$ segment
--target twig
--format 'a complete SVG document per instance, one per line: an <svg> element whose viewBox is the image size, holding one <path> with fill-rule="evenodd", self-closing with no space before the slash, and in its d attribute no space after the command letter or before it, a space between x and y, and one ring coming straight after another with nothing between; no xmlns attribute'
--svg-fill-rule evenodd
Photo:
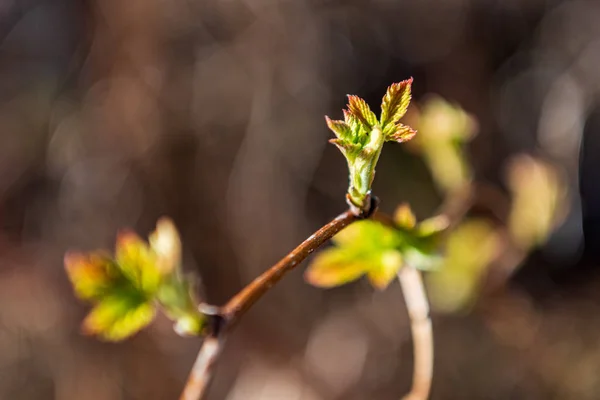
<svg viewBox="0 0 600 400"><path fill-rule="evenodd" d="M210 335L205 338L189 376L188 380L179 400L196 400L202 398L205 392L211 377L213 367L221 351L224 339L214 335Z"/></svg>
<svg viewBox="0 0 600 400"><path fill-rule="evenodd" d="M317 231L303 242L290 253L244 288L227 303L221 310L222 315L229 325L233 324L238 321L241 316L251 308L253 304L286 274L301 262L309 255L341 230L353 222L369 217L366 214L358 215L350 209L343 213Z"/></svg>
<svg viewBox="0 0 600 400"><path fill-rule="evenodd" d="M214 323L210 333L204 341L189 377L180 400L197 400L203 398L212 373L212 369L222 349L227 333L252 306L274 285L288 272L298 265L308 256L345 227L358 220L368 218L376 211L378 200L374 196L370 198L370 210L361 210L352 207L321 228L303 242L290 253L244 288L220 309L205 305L200 305L200 311L211 318Z"/></svg>
<svg viewBox="0 0 600 400"><path fill-rule="evenodd" d="M412 266L407 265L400 269L398 276L405 299L407 310L410 318L414 352L414 356L413 379L411 391L402 400L426 400L429 396L432 380L434 352L433 343L432 324L429 315L429 306L421 275L421 273Z"/></svg>

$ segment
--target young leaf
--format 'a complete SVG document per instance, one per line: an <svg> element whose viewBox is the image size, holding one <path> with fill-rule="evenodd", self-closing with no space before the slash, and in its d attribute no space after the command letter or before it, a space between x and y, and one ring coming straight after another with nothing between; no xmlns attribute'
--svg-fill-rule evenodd
<svg viewBox="0 0 600 400"><path fill-rule="evenodd" d="M439 215L427 219L420 222L417 228L416 234L420 237L430 237L446 230L449 226L450 222L447 216L443 215Z"/></svg>
<svg viewBox="0 0 600 400"><path fill-rule="evenodd" d="M376 288L380 290L386 289L389 285L391 281L395 278L398 271L402 266L403 259L401 253L396 250L388 250L381 253L378 264L375 268L369 269L367 276L371 284Z"/></svg>
<svg viewBox="0 0 600 400"><path fill-rule="evenodd" d="M64 262L67 275L73 286L75 293L80 299L88 301L97 299L103 295L113 284L115 279L112 262L109 258L97 253L87 255L71 252L65 255Z"/></svg>
<svg viewBox="0 0 600 400"><path fill-rule="evenodd" d="M197 302L190 288L189 281L181 277L180 271L181 253L181 243L176 228L169 219L161 219L149 239L150 245L131 232L121 233L117 240L115 261L103 253L92 253L88 255L69 253L65 256L65 268L77 295L82 299L94 302L96 306L83 322L83 332L97 335L106 340L113 341L121 340L135 333L151 321L155 313L155 303L161 304L170 318L176 321L176 329L187 334L200 334L205 324L205 317L196 307Z"/></svg>
<svg viewBox="0 0 600 400"><path fill-rule="evenodd" d="M394 222L401 228L408 230L413 229L416 225L416 218L410 207L406 202L397 207L394 213L393 218Z"/></svg>
<svg viewBox="0 0 600 400"><path fill-rule="evenodd" d="M539 159L524 155L519 155L511 160L508 167L507 181L513 197L508 223L509 232L519 246L527 248L539 245L545 242L557 224L560 223L565 214L566 206L566 197L565 180L558 169Z"/></svg>
<svg viewBox="0 0 600 400"><path fill-rule="evenodd" d="M158 221L156 229L149 237L150 246L157 256L156 261L156 267L161 275L166 275L178 268L181 261L181 242L176 228L171 220L167 218L162 218Z"/></svg>
<svg viewBox="0 0 600 400"><path fill-rule="evenodd" d="M331 131L335 134L338 139L345 140L352 140L352 132L350 127L345 121L337 120L332 120L327 116L325 117L327 125Z"/></svg>
<svg viewBox="0 0 600 400"><path fill-rule="evenodd" d="M432 173L434 179L439 188L447 192L457 190L469 184L472 174L463 145L475 136L477 129L475 119L459 107L438 97L432 97L424 103L422 109L414 115L416 127L420 134L410 143L413 147L421 152Z"/></svg>
<svg viewBox="0 0 600 400"><path fill-rule="evenodd" d="M338 246L323 251L315 257L305 274L305 279L311 284L321 287L331 287L341 285L355 280L366 274L372 284L379 289L385 288L393 278L395 274L402 265L402 257L398 250L402 242L398 232L375 221L366 220L352 224L337 234L332 240Z"/></svg>
<svg viewBox="0 0 600 400"><path fill-rule="evenodd" d="M178 274L173 274L162 284L157 294L157 298L167 316L176 323L174 328L177 333L183 336L200 335L205 326L205 320L203 315L198 311L197 306L198 302L195 297L189 281L184 279Z"/></svg>
<svg viewBox="0 0 600 400"><path fill-rule="evenodd" d="M136 333L147 325L153 320L155 313L155 307L144 299L135 293L118 292L104 298L95 307L85 319L83 323L83 329L84 333L98 336L102 339L108 341L120 341Z"/></svg>
<svg viewBox="0 0 600 400"><path fill-rule="evenodd" d="M481 279L486 268L496 255L499 248L499 238L493 227L487 220L477 219L469 219L460 225L450 233L446 245L446 254L442 268L434 274L429 275L427 282L431 289L432 300L436 308L447 311L455 311L469 305L474 299L477 293Z"/></svg>
<svg viewBox="0 0 600 400"><path fill-rule="evenodd" d="M147 243L140 239L135 233L125 231L118 235L115 253L116 259L116 263L122 272L132 283L137 288L142 291L149 293L156 291L161 279L161 274L157 266L158 256L148 247Z"/></svg>
<svg viewBox="0 0 600 400"><path fill-rule="evenodd" d="M407 110L411 99L411 87L413 80L412 78L400 82L392 84L388 89L382 101L380 122L385 134L390 134L394 131L393 126L403 117Z"/></svg>
<svg viewBox="0 0 600 400"><path fill-rule="evenodd" d="M375 172L375 168L385 141L391 141L404 142L414 137L415 131L408 127L397 123L404 114L410 100L410 86L412 79L393 85L388 90L388 94L384 97L383 106L382 123L380 123L365 101L357 96L349 95L347 110L343 110L344 116L344 121L334 121L326 117L328 127L335 133L337 138L332 141L341 151L347 161L349 172L349 184L347 194L348 202L356 209L365 211L370 207L369 195Z"/></svg>
<svg viewBox="0 0 600 400"><path fill-rule="evenodd" d="M417 131L408 126L399 123L392 128L394 129L388 129L389 133L385 136L387 141L393 141L398 143L402 143L410 140L416 135Z"/></svg>
<svg viewBox="0 0 600 400"><path fill-rule="evenodd" d="M314 286L325 288L334 287L348 283L358 279L369 269L368 265L356 259L356 255L342 248L331 248L322 251L315 256L310 266L306 271L304 276L306 281Z"/></svg>
<svg viewBox="0 0 600 400"><path fill-rule="evenodd" d="M376 116L370 109L366 102L361 98L357 96L353 95L348 95L348 112L359 120L367 130L373 129L371 128L376 125L378 121Z"/></svg>

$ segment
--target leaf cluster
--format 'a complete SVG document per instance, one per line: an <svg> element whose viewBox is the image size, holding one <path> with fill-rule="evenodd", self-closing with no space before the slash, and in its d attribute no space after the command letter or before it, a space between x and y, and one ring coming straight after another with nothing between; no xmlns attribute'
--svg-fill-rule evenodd
<svg viewBox="0 0 600 400"><path fill-rule="evenodd" d="M386 288L403 265L409 265L421 269L431 269L439 265L441 258L437 251L440 237L449 224L445 217L438 216L417 223L416 218L409 206L403 203L394 214L394 227L387 226L377 221L367 220L356 222L340 232L332 239L334 246L322 251L314 257L305 274L305 279L313 285L320 287L334 287L353 281L365 275L375 288L382 290Z"/></svg>
<svg viewBox="0 0 600 400"><path fill-rule="evenodd" d="M375 168L384 142L388 141L403 142L410 140L417 133L413 129L398 122L406 114L411 98L411 92L412 78L390 86L382 100L380 118L378 119L363 99L357 96L349 95L347 109L343 110L344 120L333 120L326 116L326 121L329 128L335 134L336 138L329 141L338 147L347 160L350 177L350 182L348 192L348 198L353 205L362 209L367 206L367 199L374 176Z"/></svg>
<svg viewBox="0 0 600 400"><path fill-rule="evenodd" d="M93 252L88 254L71 252L65 256L65 267L76 295L81 299L95 305L83 322L82 329L84 333L95 335L107 341L119 341L131 336L146 326L154 319L158 307L162 308L167 315L176 322L176 330L183 334L199 334L204 326L204 317L196 309L197 302L192 293L189 282L182 276L180 271L181 245L178 233L170 220L160 219L155 230L150 236L148 244L133 232L123 232L118 235L114 258L106 251Z"/></svg>

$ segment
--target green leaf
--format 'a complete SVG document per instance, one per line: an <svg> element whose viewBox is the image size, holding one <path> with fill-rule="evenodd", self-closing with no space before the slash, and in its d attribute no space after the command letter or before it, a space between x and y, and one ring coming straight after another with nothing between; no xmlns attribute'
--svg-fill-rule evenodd
<svg viewBox="0 0 600 400"><path fill-rule="evenodd" d="M387 288L392 280L396 277L398 271L402 266L403 259L401 253L396 250L386 250L380 256L377 265L369 269L367 275L370 282L374 287L380 290L383 290Z"/></svg>
<svg viewBox="0 0 600 400"><path fill-rule="evenodd" d="M136 333L150 323L153 319L155 315L155 307L144 298L133 292L119 291L105 297L96 305L85 319L82 328L84 333L92 335L96 335L100 338L107 341L120 341Z"/></svg>
<svg viewBox="0 0 600 400"><path fill-rule="evenodd" d="M513 198L508 221L509 232L516 243L522 248L529 248L544 243L555 227L564 218L566 207L566 181L557 168L539 159L524 155L520 155L510 161L508 171L508 185L512 193Z"/></svg>
<svg viewBox="0 0 600 400"><path fill-rule="evenodd" d="M157 223L156 229L149 237L150 248L156 255L156 262L155 267L158 271L160 275L168 275L180 267L181 259L181 249L182 245L179 235L175 226L171 220L167 218L161 218Z"/></svg>
<svg viewBox="0 0 600 400"><path fill-rule="evenodd" d="M332 240L337 246L352 247L358 251L367 252L380 249L394 249L401 243L401 239L395 230L380 223L372 220L364 220L353 223L334 236Z"/></svg>
<svg viewBox="0 0 600 400"><path fill-rule="evenodd" d="M383 100L382 111L384 126L380 124L375 115L364 100L357 96L349 95L347 110L343 110L344 121L335 121L326 117L327 125L335 133L336 139L330 141L338 147L347 160L349 172L349 184L347 194L348 201L359 210L366 211L370 204L369 195L375 174L375 169L385 140L403 142L409 140L415 135L415 131L408 127L397 123L404 114L410 100L410 87L412 79L391 86Z"/></svg>
<svg viewBox="0 0 600 400"><path fill-rule="evenodd" d="M420 134L410 143L422 153L438 187L447 192L458 190L469 184L472 177L472 172L463 145L475 136L477 128L475 119L459 107L446 101L439 97L432 97L424 103L422 109L415 117L416 127Z"/></svg>
<svg viewBox="0 0 600 400"><path fill-rule="evenodd" d="M356 254L341 248L329 248L318 253L313 259L310 265L304 275L306 281L314 286L325 288L334 287L348 283L358 279L368 270L369 266L364 263L364 260L357 260Z"/></svg>
<svg viewBox="0 0 600 400"><path fill-rule="evenodd" d="M412 78L400 82L392 84L388 89L382 101L380 123L386 135L393 133L396 130L392 128L405 114L411 99L411 88L413 80Z"/></svg>
<svg viewBox="0 0 600 400"><path fill-rule="evenodd" d="M345 121L337 120L332 120L327 116L325 117L327 125L331 131L335 134L338 139L345 140L352 140L352 131L349 125Z"/></svg>
<svg viewBox="0 0 600 400"><path fill-rule="evenodd" d="M476 297L479 289L482 277L486 269L497 254L499 247L499 239L493 227L487 220L477 219L469 219L460 225L450 233L446 245L446 253L442 268L435 273L428 276L427 282L430 289L432 303L438 310L449 311L455 311L469 306Z"/></svg>
<svg viewBox="0 0 600 400"><path fill-rule="evenodd" d="M75 293L80 299L89 301L98 299L113 287L119 279L119 275L113 261L107 256L102 253L92 253L88 255L73 252L69 252L65 256L64 262L67 275L73 286Z"/></svg>
<svg viewBox="0 0 600 400"><path fill-rule="evenodd" d="M396 209L393 216L393 219L396 225L406 230L412 230L416 225L416 218L411 208L407 203L404 203L399 206Z"/></svg>
<svg viewBox="0 0 600 400"><path fill-rule="evenodd" d="M438 234L446 230L449 226L450 222L447 216L443 215L438 215L422 221L418 225L416 231L417 235L424 238L433 236Z"/></svg>
<svg viewBox="0 0 600 400"><path fill-rule="evenodd" d="M397 231L372 220L366 220L353 223L337 234L332 240L337 246L323 251L314 257L305 274L305 279L311 284L321 287L331 287L341 285L355 280L366 274L374 287L381 289L385 288L393 278L402 264L402 256L398 250L402 241Z"/></svg>
<svg viewBox="0 0 600 400"><path fill-rule="evenodd" d="M417 131L408 126L399 123L392 129L388 129L389 133L385 136L387 141L393 141L398 143L402 143L411 140L417 133Z"/></svg>
<svg viewBox="0 0 600 400"><path fill-rule="evenodd" d="M376 115L372 112L366 102L361 98L357 96L353 95L348 95L348 112L359 120L366 130L370 130L378 123Z"/></svg>
<svg viewBox="0 0 600 400"><path fill-rule="evenodd" d="M347 158L353 159L358 152L360 152L360 147L359 145L348 142L338 139L330 139L329 142L335 145L345 156Z"/></svg>
<svg viewBox="0 0 600 400"><path fill-rule="evenodd" d="M116 249L116 263L121 271L131 282L135 287L144 292L149 293L155 292L157 289L162 277L161 273L157 266L158 257L139 236L132 232L125 231L118 234Z"/></svg>

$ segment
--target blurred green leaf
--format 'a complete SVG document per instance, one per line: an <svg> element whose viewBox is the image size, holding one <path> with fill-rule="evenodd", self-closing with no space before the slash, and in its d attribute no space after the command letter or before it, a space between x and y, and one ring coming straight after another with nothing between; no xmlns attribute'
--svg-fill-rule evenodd
<svg viewBox="0 0 600 400"><path fill-rule="evenodd" d="M155 305L160 304L168 316L175 321L178 332L189 334L200 334L204 326L204 315L196 309L197 303L188 280L181 277L180 267L181 259L181 243L176 228L169 219L160 219L157 224L157 228L149 237L150 244L139 238L135 233L125 232L118 235L114 259L103 253L80 254L70 252L65 257L65 268L77 296L83 300L92 302L96 305L83 322L83 331L109 341L121 340L135 333L151 322L155 314Z"/></svg>
<svg viewBox="0 0 600 400"><path fill-rule="evenodd" d="M161 275L167 275L180 268L181 252L182 245L176 228L171 220L166 218L161 218L157 223L156 229L149 237L150 246L156 255L156 268Z"/></svg>
<svg viewBox="0 0 600 400"><path fill-rule="evenodd" d="M397 250L384 250L379 256L377 262L374 267L370 268L367 272L367 276L371 284L377 289L382 290L386 288L396 276L397 273L403 263L403 259L401 253Z"/></svg>
<svg viewBox="0 0 600 400"><path fill-rule="evenodd" d="M83 333L95 335L107 341L120 341L136 333L147 325L153 320L155 313L155 309L154 305L134 291L119 291L103 297L86 318L83 323Z"/></svg>
<svg viewBox="0 0 600 400"><path fill-rule="evenodd" d="M409 230L413 229L416 225L416 217L410 207L406 202L397 207L393 215L393 219L396 225L404 229Z"/></svg>
<svg viewBox="0 0 600 400"><path fill-rule="evenodd" d="M120 233L117 238L116 251L115 249L116 264L121 271L136 288L147 293L152 293L157 290L159 284L161 279L161 274L157 266L157 256L141 238L136 234L132 232L125 231Z"/></svg>
<svg viewBox="0 0 600 400"><path fill-rule="evenodd" d="M333 287L345 284L353 281L364 275L366 271L373 267L365 257L360 257L352 251L345 248L329 248L318 253L313 259L309 267L305 273L305 280L309 283L314 286L325 288Z"/></svg>
<svg viewBox="0 0 600 400"><path fill-rule="evenodd" d="M365 275L376 289L385 289L394 278L402 265L407 263L416 268L425 269L432 269L439 266L441 258L437 252L437 238L435 233L441 233L441 223L433 224L438 230L429 229L430 233L424 236L419 236L419 232L423 230L408 205L401 205L394 215L398 228L393 228L372 220L368 220L356 222L339 232L332 240L335 246L321 252L314 257L305 274L305 279L311 284L321 287L329 287L338 286L356 280ZM427 224L432 225L431 220L426 220Z"/></svg>
<svg viewBox="0 0 600 400"><path fill-rule="evenodd" d="M458 106L445 101L439 97L430 97L423 105L422 109L411 113L410 118L413 125L417 127L419 134L415 140L411 143L413 148L417 149L424 157L438 186L445 191L452 191L461 188L471 180L472 172L465 155L463 146L475 136L477 127L474 118Z"/></svg>
<svg viewBox="0 0 600 400"><path fill-rule="evenodd" d="M510 234L518 245L522 248L527 248L539 245L546 241L554 228L561 220L566 210L566 185L558 170L547 163L532 157L522 155L515 158L509 163L508 176L508 185L512 193L512 204L508 224Z"/></svg>
<svg viewBox="0 0 600 400"><path fill-rule="evenodd" d="M83 254L74 252L70 252L65 255L64 261L67 275L73 286L76 296L83 300L89 301L98 299L104 295L123 278L114 263L107 255L100 253Z"/></svg>
<svg viewBox="0 0 600 400"><path fill-rule="evenodd" d="M337 234L332 240L337 246L322 251L314 257L305 274L305 279L311 284L321 287L329 287L338 286L355 280L366 274L374 286L381 289L385 288L394 277L397 271L402 266L402 259L398 249L401 243L401 239L398 232L375 221L367 220L354 223Z"/></svg>
<svg viewBox="0 0 600 400"><path fill-rule="evenodd" d="M479 219L471 219L464 222L449 234L446 244L446 250L442 268L434 274L428 276L427 282L430 289L432 304L439 310L450 312L462 309L470 305L478 292L482 277L484 272L496 255L499 248L499 239L493 227L488 221Z"/></svg>

